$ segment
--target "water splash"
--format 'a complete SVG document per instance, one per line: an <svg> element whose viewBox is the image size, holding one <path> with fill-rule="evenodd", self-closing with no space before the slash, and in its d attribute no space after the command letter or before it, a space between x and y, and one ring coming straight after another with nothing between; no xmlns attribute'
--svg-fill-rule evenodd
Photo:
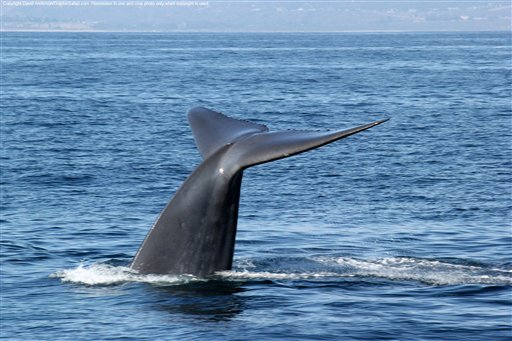
<svg viewBox="0 0 512 341"><path fill-rule="evenodd" d="M367 260L345 257L285 258L271 258L256 260L244 259L236 261L234 270L218 272L214 278L227 281L276 280L308 280L336 278L380 278L395 281L416 281L432 285L450 285L473 284L498 285L512 285L512 270L485 267L480 266L450 263L445 261L400 257L392 257ZM58 271L50 276L66 282L90 285L110 285L131 282L140 282L164 285L179 285L199 281L207 281L208 279L200 278L190 275L143 275L127 267L96 263L89 266L80 265L75 268Z"/></svg>
<svg viewBox="0 0 512 341"><path fill-rule="evenodd" d="M116 266L100 263L95 263L89 266L82 264L75 268L62 270L51 275L52 278L59 278L64 282L91 285L111 285L132 282L141 282L153 284L159 284L164 285L173 284L177 285L184 284L194 281L206 281L202 279L189 275L146 275L140 274L130 268L123 266Z"/></svg>

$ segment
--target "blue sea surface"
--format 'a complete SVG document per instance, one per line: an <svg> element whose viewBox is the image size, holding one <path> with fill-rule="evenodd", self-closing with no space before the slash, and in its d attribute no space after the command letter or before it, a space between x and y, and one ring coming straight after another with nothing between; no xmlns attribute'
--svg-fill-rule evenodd
<svg viewBox="0 0 512 341"><path fill-rule="evenodd" d="M512 336L512 186L511 33L466 33L2 33L1 116L1 297L0 338L7 340L510 340ZM245 170L233 269L207 279L185 276L140 275L127 267L155 219L180 185L201 161L186 119L186 110L199 104L234 117L267 124L271 130L301 129L306 130L343 129L385 118L392 119L379 126L308 153Z"/></svg>

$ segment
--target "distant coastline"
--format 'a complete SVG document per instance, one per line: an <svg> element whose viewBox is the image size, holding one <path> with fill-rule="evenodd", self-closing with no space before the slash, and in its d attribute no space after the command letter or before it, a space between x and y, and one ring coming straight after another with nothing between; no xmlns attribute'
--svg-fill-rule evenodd
<svg viewBox="0 0 512 341"><path fill-rule="evenodd" d="M165 1L113 0L63 0L47 1L1 0L0 5L0 27L1 31L60 32L216 32L350 32L441 32L510 31L512 22L510 1L501 0L489 2L474 1L460 2L456 6L450 2L436 1L401 1L395 2L373 1L257 1L238 0L218 1Z"/></svg>

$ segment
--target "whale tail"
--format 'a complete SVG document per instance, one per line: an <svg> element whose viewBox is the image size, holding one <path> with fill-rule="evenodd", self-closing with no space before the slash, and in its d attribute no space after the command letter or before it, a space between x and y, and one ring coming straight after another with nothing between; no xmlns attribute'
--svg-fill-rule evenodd
<svg viewBox="0 0 512 341"><path fill-rule="evenodd" d="M236 160L235 164L238 169L244 169L256 165L292 156L330 143L368 129L387 121L387 119L377 121L346 130L332 131L294 131L294 130L271 132L265 125L234 119L217 112L201 107L196 107L188 111L188 117L197 146L203 158L207 158L226 145L233 144L229 152L231 159Z"/></svg>
<svg viewBox="0 0 512 341"><path fill-rule="evenodd" d="M231 269L234 250L241 184L244 169L251 166L294 155L326 144L367 129L383 122L379 121L344 131L324 132L291 131L279 132L270 132L266 126L254 123L229 118L219 113L203 108L194 108L189 111L188 118L199 150L204 159L181 186L159 216L149 232L134 258L131 268L143 273L209 275L218 271Z"/></svg>

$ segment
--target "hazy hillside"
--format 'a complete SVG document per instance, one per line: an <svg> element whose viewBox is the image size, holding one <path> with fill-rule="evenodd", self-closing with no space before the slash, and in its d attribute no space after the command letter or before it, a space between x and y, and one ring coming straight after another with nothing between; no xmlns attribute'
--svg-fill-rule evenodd
<svg viewBox="0 0 512 341"><path fill-rule="evenodd" d="M449 31L498 30L509 30L511 26L511 4L507 1L481 2L423 2L419 1L397 2L363 2L359 1L347 2L274 2L256 1L252 2L180 1L2 1L2 30L64 30L171 31L182 30L189 31L326 31L405 30L422 31L445 30Z"/></svg>

